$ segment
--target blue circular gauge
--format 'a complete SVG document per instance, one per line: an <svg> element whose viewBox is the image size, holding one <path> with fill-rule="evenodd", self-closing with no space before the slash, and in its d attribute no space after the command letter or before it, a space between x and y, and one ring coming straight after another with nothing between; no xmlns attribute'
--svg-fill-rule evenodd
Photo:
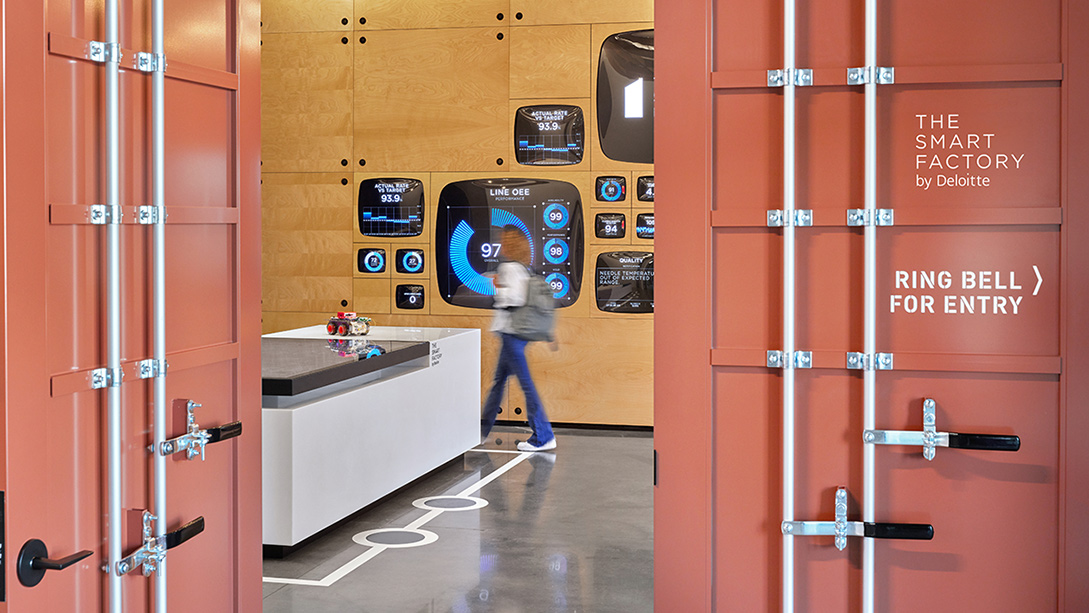
<svg viewBox="0 0 1089 613"><path fill-rule="evenodd" d="M554 291L553 297L557 299L563 298L568 294L570 287L568 279L563 275L559 273L553 273L546 276L546 281Z"/></svg>
<svg viewBox="0 0 1089 613"><path fill-rule="evenodd" d="M544 248L544 256L547 261L553 264L560 264L567 260L569 252L568 244L562 239L555 238L546 242Z"/></svg>
<svg viewBox="0 0 1089 613"><path fill-rule="evenodd" d="M462 220L451 234L449 245L451 267L455 275L462 284L470 290L480 295L495 295L494 281L477 271L469 261L469 250L475 231L466 220ZM531 258L531 266L535 261L535 241L528 228L522 220L509 211L501 209L491 209L491 225L497 227L513 226L519 228L524 234L529 242ZM567 214L566 209L561 206L565 221Z"/></svg>
<svg viewBox="0 0 1089 613"><path fill-rule="evenodd" d="M365 255L364 262L364 266L368 272L376 273L380 272L384 269L385 265L384 255L378 251L371 251Z"/></svg>
<svg viewBox="0 0 1089 613"><path fill-rule="evenodd" d="M567 208L561 204L555 203L545 208L544 213L544 222L550 229L560 229L566 226L569 220L569 213Z"/></svg>
<svg viewBox="0 0 1089 613"><path fill-rule="evenodd" d="M610 179L602 183L599 194L604 201L614 202L620 200L624 194L624 190L618 180Z"/></svg>
<svg viewBox="0 0 1089 613"><path fill-rule="evenodd" d="M402 258L402 266L407 272L416 273L422 269L423 265L423 259L420 253L411 251L404 254Z"/></svg>

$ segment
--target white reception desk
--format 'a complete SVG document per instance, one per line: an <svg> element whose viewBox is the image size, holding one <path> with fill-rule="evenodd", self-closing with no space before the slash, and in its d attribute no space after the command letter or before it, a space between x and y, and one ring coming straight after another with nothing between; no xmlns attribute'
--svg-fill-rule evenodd
<svg viewBox="0 0 1089 613"><path fill-rule="evenodd" d="M263 336L262 350L263 544L289 548L480 444L480 331L476 329L373 327L366 337L330 337L321 325Z"/></svg>

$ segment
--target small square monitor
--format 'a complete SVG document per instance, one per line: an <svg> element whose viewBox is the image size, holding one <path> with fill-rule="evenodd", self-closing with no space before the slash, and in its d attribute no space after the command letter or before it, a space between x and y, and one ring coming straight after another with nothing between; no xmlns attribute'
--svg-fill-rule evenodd
<svg viewBox="0 0 1089 613"><path fill-rule="evenodd" d="M640 176L637 180L637 200L645 202L654 202L654 175L649 176Z"/></svg>
<svg viewBox="0 0 1089 613"><path fill-rule="evenodd" d="M595 234L596 238L613 239L625 238L626 234L626 216L622 213L597 213L595 217Z"/></svg>
<svg viewBox="0 0 1089 613"><path fill-rule="evenodd" d="M596 188L595 192L596 200L608 202L616 202L625 200L626 194L626 179L622 176L601 176L596 178Z"/></svg>
<svg viewBox="0 0 1089 613"><path fill-rule="evenodd" d="M647 239L654 239L654 213L641 213L637 215L636 222L636 227L635 231L638 238Z"/></svg>
<svg viewBox="0 0 1089 613"><path fill-rule="evenodd" d="M539 105L522 107L517 110L515 120L516 162L525 165L572 165L582 161L584 148L584 122L582 109L578 106L566 105Z"/></svg>
<svg viewBox="0 0 1089 613"><path fill-rule="evenodd" d="M607 312L622 313L652 313L654 305L654 278L653 253L628 251L602 253L598 255L596 266L596 303L599 310Z"/></svg>
<svg viewBox="0 0 1089 613"><path fill-rule="evenodd" d="M405 284L401 285L397 285L395 291L395 304L398 309L413 310L423 309L425 305L425 300L424 287L421 285L412 285Z"/></svg>
<svg viewBox="0 0 1089 613"><path fill-rule="evenodd" d="M627 162L654 163L654 29L618 33L606 38L602 44L599 61L597 85L597 123L602 152L610 159Z"/></svg>
<svg viewBox="0 0 1089 613"><path fill-rule="evenodd" d="M388 237L417 236L423 233L424 199L423 183L415 179L380 178L363 180L359 186L358 201L358 221L361 234L368 236L383 236Z"/></svg>
<svg viewBox="0 0 1089 613"><path fill-rule="evenodd" d="M359 272L372 274L383 273L386 269L386 256L385 249L377 248L366 248L358 250L357 259L357 268Z"/></svg>
<svg viewBox="0 0 1089 613"><path fill-rule="evenodd" d="M396 252L396 261L395 266L398 273L405 274L419 274L423 272L424 266L424 252L420 249L398 249Z"/></svg>

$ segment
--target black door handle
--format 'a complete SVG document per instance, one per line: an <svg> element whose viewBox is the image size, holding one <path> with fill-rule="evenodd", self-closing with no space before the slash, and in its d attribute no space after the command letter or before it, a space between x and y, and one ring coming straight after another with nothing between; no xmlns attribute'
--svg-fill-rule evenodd
<svg viewBox="0 0 1089 613"><path fill-rule="evenodd" d="M952 448L999 451L1018 451L1020 447L1020 441L1018 436L1012 435L963 434L959 433L949 433L949 447Z"/></svg>
<svg viewBox="0 0 1089 613"><path fill-rule="evenodd" d="M872 523L866 522L864 526L864 536L872 538L889 539L928 540L933 539L934 531L933 526L929 524L891 523Z"/></svg>
<svg viewBox="0 0 1089 613"><path fill-rule="evenodd" d="M207 443L215 443L242 435L242 421L236 421L221 426L207 429L210 438Z"/></svg>
<svg viewBox="0 0 1089 613"><path fill-rule="evenodd" d="M205 527L205 521L203 516L200 516L177 529L164 535L164 549L171 549L183 543L201 533Z"/></svg>
<svg viewBox="0 0 1089 613"><path fill-rule="evenodd" d="M38 539L30 539L23 546L20 551L17 562L17 573L20 583L27 587L34 587L43 579L46 570L62 570L92 555L92 551L84 550L60 559L52 559L48 557L48 550L44 542Z"/></svg>

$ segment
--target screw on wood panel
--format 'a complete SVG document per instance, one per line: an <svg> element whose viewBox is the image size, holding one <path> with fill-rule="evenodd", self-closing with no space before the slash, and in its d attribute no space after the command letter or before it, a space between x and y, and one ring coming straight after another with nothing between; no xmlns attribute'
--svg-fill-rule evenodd
<svg viewBox="0 0 1089 613"><path fill-rule="evenodd" d="M362 25L366 24L366 20L363 16L359 19L359 23Z"/></svg>
<svg viewBox="0 0 1089 613"><path fill-rule="evenodd" d="M498 20L502 21L504 18L504 14L502 13L498 13L497 16L497 20Z"/></svg>
<svg viewBox="0 0 1089 613"><path fill-rule="evenodd" d="M504 34L502 33L498 33L496 37L498 41L499 40L503 40L504 36Z"/></svg>
<svg viewBox="0 0 1089 613"><path fill-rule="evenodd" d="M348 160L346 159L342 159L341 162L342 166L347 166L348 164Z"/></svg>
<svg viewBox="0 0 1089 613"><path fill-rule="evenodd" d="M523 14L521 12L517 12L519 13L516 13L515 17L517 20L521 20L523 18Z"/></svg>
<svg viewBox="0 0 1089 613"><path fill-rule="evenodd" d="M367 39L363 36L362 35L359 39L359 41L361 44L365 44Z"/></svg>
<svg viewBox="0 0 1089 613"><path fill-rule="evenodd" d="M342 37L341 41L343 45L344 44L348 44L349 40L347 37Z"/></svg>

